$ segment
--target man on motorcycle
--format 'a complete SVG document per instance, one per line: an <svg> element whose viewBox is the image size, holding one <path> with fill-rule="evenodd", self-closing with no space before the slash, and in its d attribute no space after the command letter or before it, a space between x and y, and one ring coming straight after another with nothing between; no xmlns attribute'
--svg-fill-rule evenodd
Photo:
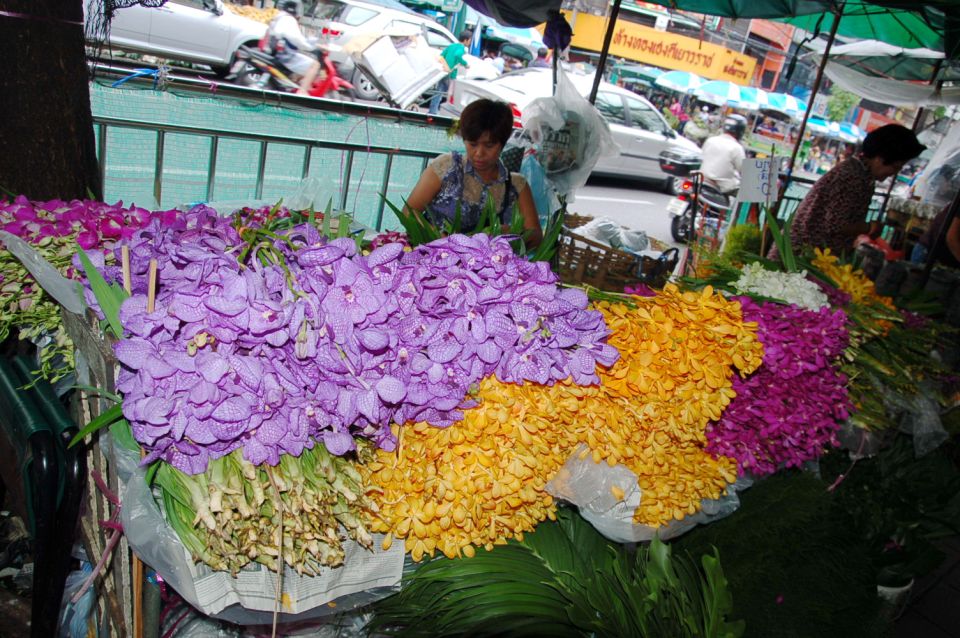
<svg viewBox="0 0 960 638"><path fill-rule="evenodd" d="M704 179L704 184L713 188L728 197L735 196L740 184L740 173L746 153L740 140L746 130L747 122L743 115L731 114L726 117L723 123L723 132L706 140L702 147L703 158L700 170Z"/></svg>
<svg viewBox="0 0 960 638"><path fill-rule="evenodd" d="M269 45L275 58L300 79L300 87L296 94L307 95L320 69L320 63L315 55L310 54L316 47L302 33L298 20L301 9L299 0L279 0L276 6L279 12L269 25L267 34Z"/></svg>

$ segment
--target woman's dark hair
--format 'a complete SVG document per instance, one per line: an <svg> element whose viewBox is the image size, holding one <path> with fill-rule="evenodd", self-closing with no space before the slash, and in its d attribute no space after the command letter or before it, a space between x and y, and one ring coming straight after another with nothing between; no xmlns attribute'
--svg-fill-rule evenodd
<svg viewBox="0 0 960 638"><path fill-rule="evenodd" d="M486 131L496 141L505 146L513 130L514 117L510 106L504 102L482 98L474 101L467 105L462 111L459 124L460 137L466 141L478 141Z"/></svg>
<svg viewBox="0 0 960 638"><path fill-rule="evenodd" d="M889 124L871 131L866 137L862 146L862 153L866 158L879 157L887 164L892 164L896 162L909 160L917 157L926 149L926 145L921 144L911 130L899 124Z"/></svg>

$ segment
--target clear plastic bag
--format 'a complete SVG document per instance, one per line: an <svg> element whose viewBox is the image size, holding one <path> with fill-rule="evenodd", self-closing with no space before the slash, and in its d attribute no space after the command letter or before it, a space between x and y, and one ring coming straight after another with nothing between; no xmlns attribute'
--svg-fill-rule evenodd
<svg viewBox="0 0 960 638"><path fill-rule="evenodd" d="M848 450L851 460L858 460L875 456L879 451L883 443L881 437L875 433L856 426L847 421L841 427L837 435L840 444L840 448Z"/></svg>
<svg viewBox="0 0 960 638"><path fill-rule="evenodd" d="M535 99L524 109L522 119L523 126L540 150L540 161L550 182L557 193L568 197L571 201L576 190L585 184L599 157L619 153L619 148L613 139L607 122L593 105L579 93L564 71L558 71L556 91L553 97Z"/></svg>
<svg viewBox="0 0 960 638"><path fill-rule="evenodd" d="M94 569L88 561L81 561L80 569L72 571L68 574L65 584L61 607L58 638L86 638L91 635L97 636L98 632L91 633L90 623L93 618L93 613L97 597L95 588L88 588L84 595L75 603L71 602L74 596L84 584Z"/></svg>
<svg viewBox="0 0 960 638"><path fill-rule="evenodd" d="M697 513L659 527L641 525L633 523L633 513L641 503L642 495L637 476L623 465L610 466L605 463L594 463L587 447L581 444L559 470L556 476L547 483L546 490L553 496L577 506L581 515L606 537L616 542L642 542L650 540L655 536L665 540L677 537L699 524L705 524L729 515L738 509L740 503L738 493L753 484L752 478L743 477L728 487L727 494L718 499L706 499L701 502L701 508ZM622 500L613 494L618 490L623 492Z"/></svg>
<svg viewBox="0 0 960 638"><path fill-rule="evenodd" d="M529 149L524 154L519 171L526 181L532 193L541 227L545 229L554 211L558 210L559 206L556 196L543 168L539 163L535 150Z"/></svg>
<svg viewBox="0 0 960 638"><path fill-rule="evenodd" d="M911 401L912 407L903 413L900 423L899 431L912 435L913 439L915 456L919 458L934 450L947 440L949 436L942 424L938 402L925 394L917 394Z"/></svg>

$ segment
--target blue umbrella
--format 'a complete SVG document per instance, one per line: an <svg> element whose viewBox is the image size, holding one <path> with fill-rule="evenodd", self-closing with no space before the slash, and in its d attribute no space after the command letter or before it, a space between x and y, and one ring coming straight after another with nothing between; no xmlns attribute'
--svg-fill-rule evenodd
<svg viewBox="0 0 960 638"><path fill-rule="evenodd" d="M689 72L673 70L664 73L655 79L654 83L660 87L685 93L691 93L704 82L698 75Z"/></svg>

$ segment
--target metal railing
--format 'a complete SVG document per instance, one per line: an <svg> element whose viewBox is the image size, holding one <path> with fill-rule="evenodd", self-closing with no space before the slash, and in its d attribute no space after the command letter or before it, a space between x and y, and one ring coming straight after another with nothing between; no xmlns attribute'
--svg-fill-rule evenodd
<svg viewBox="0 0 960 638"><path fill-rule="evenodd" d="M379 192L386 194L396 157L419 158L421 173L438 152L434 150L405 149L376 143L321 140L305 136L273 135L177 124L164 124L134 119L99 116L93 117L98 136L98 154L101 183L105 183L108 154L108 129L129 129L154 132L156 136L153 179L153 195L158 205L162 200L165 141L168 134L187 135L209 139L209 159L206 178L206 201L214 201L217 172L217 154L222 140L254 141L259 144L256 163L255 198L262 198L269 149L271 145L302 147L304 151L301 178L309 176L312 153L316 149L341 151L345 154L338 197L340 210L346 210L355 160L359 157L384 156L385 164ZM450 119L371 105L300 97L235 86L220 85L217 89L218 96L249 100L252 95L259 96L265 103L278 105L282 102L298 107L401 122L446 128L453 123ZM176 78L176 89L209 94L209 82ZM382 227L386 201L381 197L377 206L374 227L379 231Z"/></svg>

